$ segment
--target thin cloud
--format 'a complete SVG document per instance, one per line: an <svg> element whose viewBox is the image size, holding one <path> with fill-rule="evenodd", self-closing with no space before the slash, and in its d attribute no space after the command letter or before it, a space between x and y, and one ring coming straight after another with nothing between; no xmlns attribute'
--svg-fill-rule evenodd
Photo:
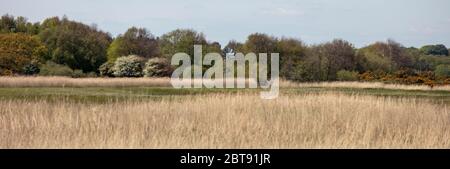
<svg viewBox="0 0 450 169"><path fill-rule="evenodd" d="M303 11L291 9L281 8L277 8L264 12L264 14L267 14L275 16L300 16L306 14Z"/></svg>
<svg viewBox="0 0 450 169"><path fill-rule="evenodd" d="M437 31L436 29L428 26L425 26L421 27L411 27L409 30L412 32L420 34L429 35L436 33Z"/></svg>

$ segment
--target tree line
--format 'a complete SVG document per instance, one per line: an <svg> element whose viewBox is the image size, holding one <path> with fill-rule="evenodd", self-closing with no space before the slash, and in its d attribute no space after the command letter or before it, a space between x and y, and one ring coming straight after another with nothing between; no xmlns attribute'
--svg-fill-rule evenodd
<svg viewBox="0 0 450 169"><path fill-rule="evenodd" d="M114 38L108 33L98 29L95 25L88 25L62 17L52 17L36 23L28 22L25 17L14 17L8 14L2 16L0 20L0 75L29 75L82 77L91 76L126 77L152 77L169 76L174 68L170 64L170 59L175 53L184 52L193 57L195 43L203 46L204 53L214 52L219 53L224 57L240 52L245 53L251 52L258 53L280 53L280 76L285 79L297 81L354 81L358 80L396 82L413 84L417 83L434 84L450 84L450 64L449 49L441 44L424 46L420 48L406 47L393 40L380 41L358 49L351 43L341 39L337 39L320 44L308 45L299 39L287 37L276 37L261 33L255 33L248 36L245 42L239 42L232 40L223 46L218 42L207 40L204 34L191 29L177 29L157 37L144 28L131 27L124 33Z"/></svg>

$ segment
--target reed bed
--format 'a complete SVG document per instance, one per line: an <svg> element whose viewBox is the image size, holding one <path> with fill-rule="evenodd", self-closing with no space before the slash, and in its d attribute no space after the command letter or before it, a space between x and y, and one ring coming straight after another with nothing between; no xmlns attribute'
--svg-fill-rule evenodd
<svg viewBox="0 0 450 169"><path fill-rule="evenodd" d="M184 96L179 99L164 98L160 100L146 101L127 100L117 101L112 100L102 104L80 103L72 102L62 99L55 102L22 99L18 100L0 100L0 148L450 148L450 112L446 104L438 104L412 98L399 98L329 93L296 95L288 94L273 100L263 100L256 94L242 93L226 94L210 94L190 96Z"/></svg>

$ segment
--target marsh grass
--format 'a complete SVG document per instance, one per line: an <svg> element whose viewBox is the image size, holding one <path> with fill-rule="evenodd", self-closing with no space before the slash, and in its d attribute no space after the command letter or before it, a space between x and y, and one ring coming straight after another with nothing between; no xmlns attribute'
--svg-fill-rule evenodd
<svg viewBox="0 0 450 169"><path fill-rule="evenodd" d="M39 76L35 77L27 77L23 76L15 77L8 77L4 76L0 78L0 87L11 87L15 88L20 87L172 87L170 80L170 78L81 78L59 77L43 77ZM404 90L442 91L450 91L450 85L446 85L436 86L432 88L426 85L413 85L393 84L389 84L378 82L320 82L300 83L284 80L280 80L280 87L285 88L310 88L314 87L327 88L349 88L372 89L381 89ZM249 80L245 83L255 83L255 80ZM193 82L198 84L198 81Z"/></svg>
<svg viewBox="0 0 450 169"><path fill-rule="evenodd" d="M142 86L153 87L167 87L171 86L169 78L81 78L59 77L44 77L40 76L34 77L25 77L21 76L19 77L0 77L0 87L138 87Z"/></svg>
<svg viewBox="0 0 450 169"><path fill-rule="evenodd" d="M450 93L449 86L442 86L431 89L427 86L413 86L377 83L353 82L297 83L282 80L279 99L265 100L259 98L259 89L174 89L170 87L170 79L134 78L88 78L76 79L61 77L0 77L0 148L450 148Z"/></svg>
<svg viewBox="0 0 450 169"><path fill-rule="evenodd" d="M274 100L263 100L255 93L239 92L235 93L214 93L168 97L152 100L121 100L111 99L101 104L78 102L62 99L51 101L46 100L18 99L0 100L0 148L450 148L450 112L446 104L406 97L398 98L336 93L331 92L323 93L285 94Z"/></svg>

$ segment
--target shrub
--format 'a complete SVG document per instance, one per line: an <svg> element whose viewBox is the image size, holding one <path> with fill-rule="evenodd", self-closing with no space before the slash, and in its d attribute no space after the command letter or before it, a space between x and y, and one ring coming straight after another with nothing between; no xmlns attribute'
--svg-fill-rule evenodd
<svg viewBox="0 0 450 169"><path fill-rule="evenodd" d="M397 78L405 79L411 76L417 76L416 72L412 69L406 68L404 68L399 70L395 72L394 73L394 74L396 77Z"/></svg>
<svg viewBox="0 0 450 169"><path fill-rule="evenodd" d="M437 78L441 78L444 79L450 77L450 65L446 65L440 64L442 65L438 65L435 70L434 72Z"/></svg>
<svg viewBox="0 0 450 169"><path fill-rule="evenodd" d="M390 74L385 74L384 76L380 76L379 78L381 81L388 82L395 82L396 78L394 75Z"/></svg>
<svg viewBox="0 0 450 169"><path fill-rule="evenodd" d="M337 79L340 81L357 81L358 79L358 72L354 71L341 70L337 72Z"/></svg>
<svg viewBox="0 0 450 169"><path fill-rule="evenodd" d="M141 57L134 55L129 55L131 56L121 57L116 60L113 68L113 72L114 76L119 77L142 77L143 75L143 65L144 59Z"/></svg>
<svg viewBox="0 0 450 169"><path fill-rule="evenodd" d="M46 76L72 76L73 74L73 70L67 66L65 65L56 64L56 63L49 61L47 61L46 64L42 65L41 66L40 72L39 75Z"/></svg>
<svg viewBox="0 0 450 169"><path fill-rule="evenodd" d="M372 72L370 71L366 71L368 72L365 72L359 76L360 79L366 81L370 81L375 79L375 78Z"/></svg>
<svg viewBox="0 0 450 169"><path fill-rule="evenodd" d="M83 71L79 69L77 69L73 71L72 76L74 78L80 78L88 76L87 75L83 73Z"/></svg>
<svg viewBox="0 0 450 169"><path fill-rule="evenodd" d="M107 62L105 63L99 67L99 70L100 76L107 77L114 77L113 66L114 68L114 63Z"/></svg>
<svg viewBox="0 0 450 169"><path fill-rule="evenodd" d="M443 82L444 85L450 85L450 78L446 78Z"/></svg>
<svg viewBox="0 0 450 169"><path fill-rule="evenodd" d="M85 77L90 77L91 78L98 77L97 73L95 72L89 72L85 74Z"/></svg>
<svg viewBox="0 0 450 169"><path fill-rule="evenodd" d="M168 60L164 58L152 58L147 61L145 65L144 71L143 71L145 76L148 77L161 77L170 76L172 72L172 69L170 64Z"/></svg>
<svg viewBox="0 0 450 169"><path fill-rule="evenodd" d="M27 75L34 75L39 73L40 71L39 67L35 64L30 64L26 65L23 69L24 74Z"/></svg>
<svg viewBox="0 0 450 169"><path fill-rule="evenodd" d="M4 69L0 68L0 76L12 76L13 74L13 72L12 71L8 69Z"/></svg>
<svg viewBox="0 0 450 169"><path fill-rule="evenodd" d="M430 71L423 71L425 72L420 72L418 76L419 76L419 78L427 80L435 80L435 76L434 72Z"/></svg>

